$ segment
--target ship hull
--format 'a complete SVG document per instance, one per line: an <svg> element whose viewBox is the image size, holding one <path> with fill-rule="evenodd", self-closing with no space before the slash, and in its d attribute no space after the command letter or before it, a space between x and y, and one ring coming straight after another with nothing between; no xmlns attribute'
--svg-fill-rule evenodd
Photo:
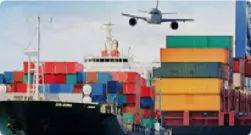
<svg viewBox="0 0 251 135"><path fill-rule="evenodd" d="M11 132L7 127L7 123L11 123L12 127L14 124L14 129L18 132L22 131L26 135L50 135L63 134L72 135L76 134L85 135L85 134L92 135L113 135L111 134L119 135L123 134L121 129L115 116L111 114L104 114L100 113L100 106L98 105L75 103L43 101L44 102L34 101L6 101L0 102L1 118L2 122L0 122L0 130L7 132ZM107 125L110 125L114 130L106 129Z"/></svg>

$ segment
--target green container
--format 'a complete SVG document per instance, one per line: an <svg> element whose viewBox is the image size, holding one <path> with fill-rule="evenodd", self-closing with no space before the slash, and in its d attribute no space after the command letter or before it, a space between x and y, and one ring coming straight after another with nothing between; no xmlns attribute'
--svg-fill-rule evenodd
<svg viewBox="0 0 251 135"><path fill-rule="evenodd" d="M150 128L154 128L154 126L155 120L151 118L141 118L140 123L141 126Z"/></svg>
<svg viewBox="0 0 251 135"><path fill-rule="evenodd" d="M123 122L126 123L133 124L134 122L134 120L135 114L129 113L124 113L123 116Z"/></svg>
<svg viewBox="0 0 251 135"><path fill-rule="evenodd" d="M23 80L24 84L28 84L28 75L26 73L23 77ZM32 73L30 76L30 84L32 84L34 79L34 75Z"/></svg>
<svg viewBox="0 0 251 135"><path fill-rule="evenodd" d="M232 36L166 36L166 48L225 48L229 50L232 50Z"/></svg>
<svg viewBox="0 0 251 135"><path fill-rule="evenodd" d="M224 67L225 67L223 63L210 63L206 62L198 63L200 62L195 63L191 62L192 63L188 63L170 62L164 62L166 63L161 63L161 68L154 69L153 72L155 78L222 78L226 79L227 77L224 76Z"/></svg>
<svg viewBox="0 0 251 135"><path fill-rule="evenodd" d="M75 74L67 74L66 77L66 84L76 84L77 82L77 75Z"/></svg>

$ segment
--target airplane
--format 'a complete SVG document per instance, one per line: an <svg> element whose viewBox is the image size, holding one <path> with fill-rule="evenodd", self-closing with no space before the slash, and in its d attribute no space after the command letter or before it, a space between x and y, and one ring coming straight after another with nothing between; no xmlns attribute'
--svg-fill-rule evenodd
<svg viewBox="0 0 251 135"><path fill-rule="evenodd" d="M194 19L164 19L163 20L162 15L167 14L177 14L175 13L163 13L158 9L159 7L158 8L159 4L159 1L157 0L156 3L156 8L152 8L150 11L140 10L138 11L145 13L147 13L151 15L148 19L148 17L143 17L129 14L125 13L121 13L123 16L130 17L129 22L129 23L131 26L135 26L137 24L137 20L140 19L145 21L150 24L160 24L164 22L171 22L170 26L173 30L177 30L179 25L178 22L194 21Z"/></svg>

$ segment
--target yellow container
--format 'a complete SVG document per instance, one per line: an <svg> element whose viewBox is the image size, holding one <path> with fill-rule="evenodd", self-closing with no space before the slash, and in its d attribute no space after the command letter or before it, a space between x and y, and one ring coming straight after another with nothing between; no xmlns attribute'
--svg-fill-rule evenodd
<svg viewBox="0 0 251 135"><path fill-rule="evenodd" d="M163 94L219 94L220 92L223 88L224 87L222 79L210 78L164 78L166 79L155 80L153 83L153 85L157 91L162 91Z"/></svg>
<svg viewBox="0 0 251 135"><path fill-rule="evenodd" d="M161 60L161 62L221 62L226 64L229 63L229 51L226 49L217 49L209 48L211 49L205 48L188 48L161 48L160 56Z"/></svg>
<svg viewBox="0 0 251 135"><path fill-rule="evenodd" d="M162 95L161 99L161 107L163 111L220 111L221 106L220 95L214 94L216 95ZM156 95L155 104L155 108L158 109L159 109L159 97L160 96Z"/></svg>

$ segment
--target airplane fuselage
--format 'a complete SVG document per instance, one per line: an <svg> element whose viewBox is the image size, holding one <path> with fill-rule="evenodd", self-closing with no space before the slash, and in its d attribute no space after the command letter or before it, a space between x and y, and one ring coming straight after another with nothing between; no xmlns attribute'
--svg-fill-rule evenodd
<svg viewBox="0 0 251 135"><path fill-rule="evenodd" d="M157 9L151 9L153 10L149 13L151 14L147 21L148 23L153 24L161 24L162 16L161 12Z"/></svg>

